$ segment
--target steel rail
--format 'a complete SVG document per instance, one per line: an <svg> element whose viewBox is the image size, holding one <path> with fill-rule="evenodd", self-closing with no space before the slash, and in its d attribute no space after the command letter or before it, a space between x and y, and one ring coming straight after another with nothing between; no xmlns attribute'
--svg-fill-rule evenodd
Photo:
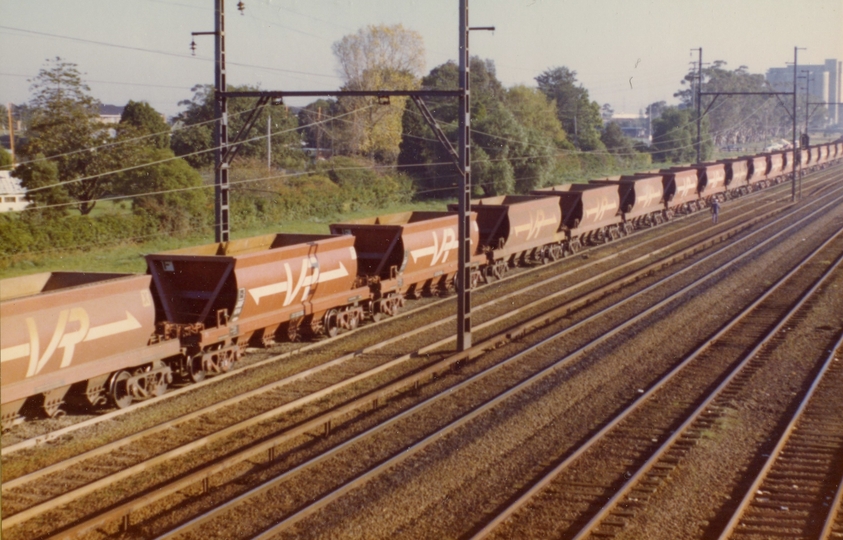
<svg viewBox="0 0 843 540"><path fill-rule="evenodd" d="M318 400L360 381L453 342L455 337L451 336L424 347L413 353L407 354L300 398L205 435L194 441L149 458L115 473L110 474L32 506L4 519L4 523L13 526L53 508L94 492L116 482L140 473L250 427ZM705 241L668 257L669 263L664 260L657 261L578 298L550 312L550 317L563 316L568 313L627 285L659 269L681 260L726 239L751 226L791 207L789 205L742 223L733 229L714 235ZM77 463L84 459L115 450L110 445L103 450L97 448L66 461L58 463L21 478L10 481L11 487L16 487L35 479ZM476 331L500 323L521 313L579 288L582 284L576 284L476 326ZM516 326L507 335L508 340L537 325L534 321ZM149 429L156 432L171 428L173 422L161 425ZM226 400L232 403L252 396L246 393ZM582 283L588 283L601 277L594 276ZM549 319L546 315L539 320L539 325ZM767 226L748 236L748 238L764 230ZM195 417L200 413L190 413L186 416ZM269 386L281 386L278 382ZM256 389L252 393L259 393L261 389ZM351 357L358 355L352 352Z"/></svg>
<svg viewBox="0 0 843 540"><path fill-rule="evenodd" d="M538 381L624 330L715 275L728 269L733 263L759 249L787 231L782 231L767 241L744 252L735 260L691 284L585 345L477 408L466 416L456 420L365 473L290 516L275 526L255 537L261 539L268 538L289 526L312 514L380 472L401 462L435 442L458 427L463 425L483 412L497 405L516 392ZM506 360L452 387L423 403L429 404L491 374L538 348L555 341L571 332L616 309L633 298L644 294L681 273L672 275L593 315L536 344ZM318 463L335 454L333 449L301 465L253 489L231 501L226 502L207 513L188 522L161 537L166 538L192 530L226 510L272 488L295 472ZM372 435L393 422L406 417L417 408L412 408L354 438ZM485 342L477 347L491 348ZM541 315L537 319L544 320L546 315ZM807 217L791 226L801 223ZM701 260L693 265L701 264ZM842 197L833 202L841 201ZM713 257L716 253L705 258Z"/></svg>
<svg viewBox="0 0 843 540"><path fill-rule="evenodd" d="M840 515L840 521L843 521L843 480L842 478L833 500L830 504L829 512L820 536L820 540L831 540L833 534L839 536L840 530L836 532L833 530L837 521L837 516Z"/></svg>
<svg viewBox="0 0 843 540"><path fill-rule="evenodd" d="M59 470L70 467L82 461L111 452L117 449L206 414L211 414L218 410L229 407L239 402L294 382L362 355L385 347L399 340L406 338L407 333L354 352L245 393L161 423L129 436L77 455L71 458L7 481L2 484L2 490L6 492ZM586 266L605 262L658 239L654 238L578 268L572 269L515 292L502 296L478 306L479 310L505 301L568 276ZM678 244L698 236L709 234L708 229L685 237L678 241L602 273L566 289L545 299L559 296L593 281L604 278L610 274L666 251ZM446 324L455 318L452 316L413 331L410 335L425 333L439 324ZM397 364L393 361L387 365L365 372L371 376ZM444 340L433 345L438 346L448 342ZM395 360L403 361L410 358L405 356ZM423 354L428 349L421 349L416 354ZM489 324L482 324L476 328L481 329ZM355 382L360 379L348 380L348 384ZM738 220L738 216L725 222ZM684 227L675 232L683 230L688 227ZM750 224L758 220L750 220ZM527 308L533 307L531 303Z"/></svg>
<svg viewBox="0 0 843 540"><path fill-rule="evenodd" d="M175 482L163 485L153 494L143 499L148 503L193 484L206 479L227 467L268 451L283 442L306 433L314 428L329 426L332 421L337 420L350 413L387 397L405 388L410 388L446 369L437 364L407 379L400 380L370 395L364 396L321 416L256 447L222 460L216 464L201 468L194 473ZM80 491L76 490L13 515L3 520L3 528L10 527L71 500L79 495ZM440 364L450 366L467 359L474 358L486 350L498 346L536 324L528 323L519 326L516 331L512 331L499 341L491 340L485 342L485 348L475 347ZM106 512L107 518L96 518L91 522L83 522L79 527L95 526L116 516L121 517L143 506L136 501L131 501ZM130 472L143 472L151 466L147 463L142 463L118 473L121 477L130 476ZM782 231L770 239L759 244L743 254L739 258L744 257L768 243L785 232ZM87 485L84 489L88 493L106 484L104 478L101 484L95 483ZM835 202L831 202L796 222L793 226L811 217ZM765 226L745 237L744 240L759 234L767 228L773 226L775 222ZM568 311L564 308L554 310L554 316L564 316ZM731 266L726 264L704 279L708 279ZM537 319L544 322L550 318L545 313ZM692 269L693 265L670 277L674 277ZM173 451L180 454L187 450L180 448Z"/></svg>
<svg viewBox="0 0 843 540"><path fill-rule="evenodd" d="M2 492L6 492L91 458L106 454L133 443L202 416L226 409L240 402L293 383L368 353L374 352L414 335L422 335L438 326L447 324L454 320L456 316L450 316L435 322L378 343L249 391L155 425L138 432L21 476L2 482ZM710 230L706 229L608 270L523 306L504 315L476 326L477 331L548 301L570 293L577 289L653 257L695 237L710 234ZM345 380L342 385L332 385L326 390L337 391L363 379L389 369L420 355L452 342L455 338L446 338L407 354ZM607 294L624 286L664 264L660 260L595 291L579 302L569 304L569 309L573 310L597 297ZM787 209L787 206L750 219L728 230L709 236L708 240L697 244L692 251L681 252L691 254L732 236L753 225ZM577 267L512 293L500 296L476 307L478 311L523 295L533 290L544 287L579 271L581 267ZM318 392L295 401L295 406L302 406L325 396L329 392ZM639 245L608 256L593 263L603 263L642 246ZM737 221L739 216L723 222ZM291 408L285 408L279 412L287 412Z"/></svg>
<svg viewBox="0 0 843 540"><path fill-rule="evenodd" d="M712 346L718 340L740 323L762 303L776 292L796 273L802 268L801 263L781 278L763 294L740 312L666 374L652 384L648 390L636 397L625 410L614 418L538 481L479 531L472 536L472 540L478 540L487 537L501 524L525 506L542 490L550 484L566 469L584 453L602 440L605 436L642 406L686 367ZM830 243L837 236L843 233L838 233L812 252L806 259L812 258Z"/></svg>
<svg viewBox="0 0 843 540"><path fill-rule="evenodd" d="M653 454L603 506L575 536L573 540L582 540L594 532L594 531L621 500L625 498L645 475L656 465L696 420L700 417L744 369L769 341L773 339L779 332L811 297L816 291L840 265L843 260L842 254L814 285L802 295L799 301L791 309L765 336L744 358L718 386L711 392L710 396L691 413L686 421L681 424L674 432ZM803 260L798 267L807 264L807 260ZM843 230L833 237L843 234Z"/></svg>
<svg viewBox="0 0 843 540"><path fill-rule="evenodd" d="M822 366L787 426L783 431L778 442L742 499L740 503L735 507L731 518L720 534L719 539L724 540L731 535L739 524L745 512L755 497L757 491L767 476L774 464L793 435L797 424L801 420L803 415L827 371L835 360L837 350L843 347L843 331L824 362ZM836 507L831 506L830 516L834 516ZM843 485L843 477L840 481Z"/></svg>
<svg viewBox="0 0 843 540"><path fill-rule="evenodd" d="M325 343L311 343L296 349L238 369L228 373L217 375L202 382L171 391L164 395L155 399L138 402L128 409L119 409L75 424L70 426L11 445L0 450L0 456L4 456L51 441L75 431L131 413L148 406L162 403L167 400L208 385L220 383L227 379L270 364L325 345ZM611 255L583 264L556 276L558 279L608 261L653 242L658 241L659 237L647 240ZM748 199L755 193L774 195L769 189L751 193L741 198L742 206L748 206L752 204ZM415 310L410 310L374 324L385 324L390 321L403 318L413 314ZM512 293L479 306L478 309L501 302L518 294ZM518 274L505 277L500 283L516 278L530 272L538 271L542 266ZM430 308L452 300L447 298L427 304L426 308ZM354 331L341 334L333 339L331 343L356 333L359 329ZM675 218L674 222L695 217L697 212ZM693 223L675 230L673 234L695 227ZM685 237L685 240L704 234L707 230ZM653 251L650 255L664 251L676 244ZM737 220L742 216L738 216L720 223L724 224ZM640 234L649 229L635 231L630 236ZM587 253L597 248L589 248L579 253ZM760 207L775 204L775 200ZM455 317L450 317L445 321L452 321ZM823 182L818 177L816 182ZM318 366L310 369L318 370ZM371 328L373 324L366 327Z"/></svg>

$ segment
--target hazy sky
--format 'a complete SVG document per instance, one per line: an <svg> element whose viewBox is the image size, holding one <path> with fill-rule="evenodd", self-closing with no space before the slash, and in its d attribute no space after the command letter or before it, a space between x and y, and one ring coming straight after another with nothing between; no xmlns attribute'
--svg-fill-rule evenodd
<svg viewBox="0 0 843 540"><path fill-rule="evenodd" d="M725 60L731 69L743 65L758 74L792 61L794 45L808 49L799 53L799 64L818 64L829 58L843 59L843 0L470 0L472 26L496 26L496 32L472 32L470 53L494 61L502 83L535 85L534 77L550 67L568 66L599 104L609 103L617 112L635 113L652 101L674 101L672 96L697 53L689 49L703 46L704 61ZM213 31L213 0L0 0L0 102L28 102L30 81L49 58L59 56L78 65L96 97L105 103L123 105L130 99L147 101L167 116L177 113L179 100L191 98L191 86L213 81L213 36L196 36L197 56L190 57L191 31ZM331 47L341 37L369 24L401 24L423 34L428 70L458 55L458 0L245 0L245 16L238 13L235 0L226 0L229 84L258 84L266 90L334 90L342 83Z"/></svg>

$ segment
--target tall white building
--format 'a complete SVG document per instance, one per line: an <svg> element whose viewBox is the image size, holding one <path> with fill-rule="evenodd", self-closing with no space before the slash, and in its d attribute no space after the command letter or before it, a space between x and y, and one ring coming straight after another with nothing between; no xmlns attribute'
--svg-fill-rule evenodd
<svg viewBox="0 0 843 540"><path fill-rule="evenodd" d="M810 93L809 100L814 103L824 102L839 103L843 102L843 96L841 92L843 88L843 62L833 59L827 59L824 64L814 65L798 65L798 78L806 75L810 78L809 89ZM777 90L784 91L793 91L793 78L794 72L793 67L784 67L782 68L772 68L768 70L766 77L771 86ZM843 121L843 105L831 105L827 107L829 124L835 125ZM798 79L798 86L804 89L805 79ZM800 93L804 96L803 89Z"/></svg>

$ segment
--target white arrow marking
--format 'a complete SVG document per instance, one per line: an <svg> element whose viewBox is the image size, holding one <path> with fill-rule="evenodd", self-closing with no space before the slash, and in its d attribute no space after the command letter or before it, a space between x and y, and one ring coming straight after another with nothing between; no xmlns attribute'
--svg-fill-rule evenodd
<svg viewBox="0 0 843 540"><path fill-rule="evenodd" d="M25 344L10 347L0 350L0 363L2 363L20 358L26 357L30 355L30 343L23 343Z"/></svg>
<svg viewBox="0 0 843 540"><path fill-rule="evenodd" d="M133 330L141 328L141 324L126 310L126 319L110 323L95 327L91 327L83 341L91 341Z"/></svg>
<svg viewBox="0 0 843 540"><path fill-rule="evenodd" d="M415 263L418 258L436 255L438 249L437 245L438 241L434 234L434 245L419 249L411 251L411 254Z"/></svg>
<svg viewBox="0 0 843 540"><path fill-rule="evenodd" d="M345 277L349 275L347 270L344 265L340 261L340 265L338 269L330 271L320 273L318 278L317 283L321 283Z"/></svg>
<svg viewBox="0 0 843 540"><path fill-rule="evenodd" d="M282 293L288 291L288 283L284 281L260 287L257 287L249 290L249 293L253 298L256 304L260 304L260 299L266 296Z"/></svg>
<svg viewBox="0 0 843 540"><path fill-rule="evenodd" d="M349 274L345 266L340 262L339 268L335 270L319 273L315 280L313 275L301 278L302 283L299 288L304 287L308 287L314 283L321 283L348 276ZM283 293L289 290L289 281L285 281L254 288L249 290L249 294L254 298L256 304L259 304L261 299L266 296ZM307 271L304 266L302 272Z"/></svg>

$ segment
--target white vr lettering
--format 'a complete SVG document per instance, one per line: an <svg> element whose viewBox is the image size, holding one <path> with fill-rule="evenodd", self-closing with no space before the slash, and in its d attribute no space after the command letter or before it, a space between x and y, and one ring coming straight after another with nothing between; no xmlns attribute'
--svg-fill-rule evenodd
<svg viewBox="0 0 843 540"><path fill-rule="evenodd" d="M636 201L644 207L648 207L652 204L654 200L661 198L661 191L655 189L651 186L648 186L644 189L642 194L636 197Z"/></svg>
<svg viewBox="0 0 843 540"><path fill-rule="evenodd" d="M682 197L686 197L690 191L692 191L696 184L695 180L691 178L685 178L677 180L677 194Z"/></svg>
<svg viewBox="0 0 843 540"><path fill-rule="evenodd" d="M443 231L443 240L440 247L436 231L432 231L433 241L433 245L415 250L410 252L414 262L423 257L433 255L430 266L436 265L440 259L443 263L447 261L448 255L450 251L458 248L459 244L456 238L456 234L452 228L448 228Z"/></svg>
<svg viewBox="0 0 843 540"><path fill-rule="evenodd" d="M286 294L283 306L287 306L291 304L302 290L303 292L301 300L304 301L308 296L313 285L330 281L348 276L349 274L345 266L341 262L338 269L321 273L315 258L302 260L299 276L295 286L289 286L293 281L292 271L289 263L284 263L286 280L268 285L250 289L249 293L253 298L256 304L260 304L261 298L285 292ZM308 268L313 268L313 273L308 276Z"/></svg>
<svg viewBox="0 0 843 540"><path fill-rule="evenodd" d="M591 208L584 213L586 217L594 216L594 222L602 220L606 212L612 210L616 210L618 205L613 202L610 202L607 197L603 197L600 201L599 205Z"/></svg>
<svg viewBox="0 0 843 540"><path fill-rule="evenodd" d="M538 237L540 231L544 226L551 225L555 226L557 223L554 218L546 218L543 210L536 210L535 219L531 212L529 223L519 225L513 228L516 236L524 232L528 232L526 239L527 240Z"/></svg>
<svg viewBox="0 0 843 540"><path fill-rule="evenodd" d="M41 372L44 367L58 348L63 348L63 353L60 368L66 368L71 364L75 348L79 343L96 340L129 331L141 328L141 324L127 310L125 319L91 328L89 316L84 308L73 308L60 311L54 332L43 354L40 354L40 340L35 321L32 317L26 318L26 323L30 342L0 350L0 362L5 362L29 356L29 362L26 377L31 377ZM78 328L73 331L67 331L68 325L74 322L78 323Z"/></svg>

